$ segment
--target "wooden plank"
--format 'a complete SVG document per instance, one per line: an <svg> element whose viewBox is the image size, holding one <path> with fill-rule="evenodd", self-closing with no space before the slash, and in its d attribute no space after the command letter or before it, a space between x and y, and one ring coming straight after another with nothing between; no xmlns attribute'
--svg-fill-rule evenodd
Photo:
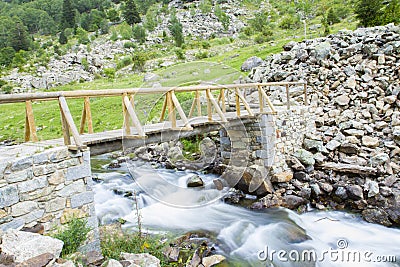
<svg viewBox="0 0 400 267"><path fill-rule="evenodd" d="M261 91L263 90L261 86L259 84L258 88L259 102L259 109L260 113L263 113L264 111L264 107L265 103L263 95Z"/></svg>
<svg viewBox="0 0 400 267"><path fill-rule="evenodd" d="M60 103L59 103L61 118L62 128L64 143L64 145L71 145L70 132L70 130L67 121L66 121L64 113L62 112L62 108Z"/></svg>
<svg viewBox="0 0 400 267"><path fill-rule="evenodd" d="M59 102L61 110L64 115L65 120L71 132L75 142L76 146L81 147L83 146L83 144L78 131L74 122L67 103L65 98L62 96L59 97Z"/></svg>
<svg viewBox="0 0 400 267"><path fill-rule="evenodd" d="M251 117L252 116L254 115L249 105L244 97L238 92L237 93L237 94L239 98L242 102L244 104L245 108Z"/></svg>
<svg viewBox="0 0 400 267"><path fill-rule="evenodd" d="M129 115L131 119L134 126L138 132L138 135L142 137L146 136L145 135L141 124L133 108L130 100L126 94L124 97L124 102L127 112Z"/></svg>
<svg viewBox="0 0 400 267"><path fill-rule="evenodd" d="M33 112L32 103L31 101L26 101L26 116L28 123L30 136L32 141L34 142L38 142L38 140L35 123L34 116Z"/></svg>
<svg viewBox="0 0 400 267"><path fill-rule="evenodd" d="M196 107L196 98L194 98L192 102L192 103L188 117L191 118L192 118Z"/></svg>
<svg viewBox="0 0 400 267"><path fill-rule="evenodd" d="M106 97L113 96L118 96L124 94L161 94L169 92L171 90L178 92L206 91L207 89L218 90L223 88L227 89L244 88L253 88L259 85L264 86L274 86L297 85L304 85L304 82L271 82L269 83L260 83L238 84L225 85L203 86L195 86L179 87L143 88L114 89L96 90L87 90L65 91L56 92L34 93L15 94L7 95L0 95L0 103L7 103L24 102L28 100L57 100L61 96L68 98L99 97L100 96Z"/></svg>
<svg viewBox="0 0 400 267"><path fill-rule="evenodd" d="M212 114L212 105L210 97L210 94L208 93L210 89L207 89L206 93L207 105L207 110L208 120L209 122L213 121Z"/></svg>
<svg viewBox="0 0 400 267"><path fill-rule="evenodd" d="M221 89L220 91L221 103L222 112L225 113L226 113L226 104L225 93L225 89Z"/></svg>
<svg viewBox="0 0 400 267"><path fill-rule="evenodd" d="M177 127L176 116L175 108L172 100L172 96L171 91L167 93L166 98L167 96L168 110L168 114L169 120L171 123L172 128L176 128Z"/></svg>
<svg viewBox="0 0 400 267"><path fill-rule="evenodd" d="M94 133L93 129L93 125L91 109L90 104L90 99L89 97L85 97L84 100L86 112L86 120L88 124L88 130L89 134L93 134Z"/></svg>
<svg viewBox="0 0 400 267"><path fill-rule="evenodd" d="M123 123L124 135L129 136L127 135L131 135L130 122L130 118L125 104L124 101L126 96L127 98L127 93L123 94L122 99L123 118Z"/></svg>
<svg viewBox="0 0 400 267"><path fill-rule="evenodd" d="M172 90L171 93L171 98L173 102L175 107L184 123L184 126L188 128L193 129L190 124L190 123L183 110L174 92Z"/></svg>
<svg viewBox="0 0 400 267"><path fill-rule="evenodd" d="M159 122L165 121L164 120L167 107L168 99L168 94L163 95L165 96L162 109Z"/></svg>
<svg viewBox="0 0 400 267"><path fill-rule="evenodd" d="M260 90L262 91L260 91L263 96L263 98L267 103L269 107L273 113L277 113L277 112L274 106L267 95L263 89Z"/></svg>
<svg viewBox="0 0 400 267"><path fill-rule="evenodd" d="M206 92L208 100L209 98L214 107L216 111L220 117L223 122L227 122L227 120L224 114L220 108L217 101L215 99L212 94L211 90L207 90Z"/></svg>
<svg viewBox="0 0 400 267"><path fill-rule="evenodd" d="M197 106L198 116L201 117L202 115L202 111L200 99L200 92L198 91L196 91L196 100Z"/></svg>
<svg viewBox="0 0 400 267"><path fill-rule="evenodd" d="M84 101L84 106L82 112L81 120L80 124L80 128L79 132L80 134L84 134L84 130L86 122L86 117L87 119L86 112L86 104Z"/></svg>
<svg viewBox="0 0 400 267"><path fill-rule="evenodd" d="M236 113L238 117L241 115L240 105L239 92L238 88L235 88L235 95L236 109Z"/></svg>

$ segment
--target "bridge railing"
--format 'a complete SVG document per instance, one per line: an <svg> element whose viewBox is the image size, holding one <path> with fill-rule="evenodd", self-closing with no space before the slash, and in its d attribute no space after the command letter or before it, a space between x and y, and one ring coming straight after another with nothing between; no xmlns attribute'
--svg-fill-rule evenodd
<svg viewBox="0 0 400 267"><path fill-rule="evenodd" d="M290 109L290 86L304 86L304 104L307 105L307 84L302 82L283 82L281 83L262 83L219 85L209 85L181 87L141 88L123 89L67 91L0 95L0 104L25 102L25 141L38 142L37 130L32 105L32 101L42 101L57 100L61 116L64 144L78 149L85 146L81 136L84 132L86 124L90 135L94 132L92 115L90 103L90 98L122 96L123 134L134 138L145 138L146 132L135 111L135 97L147 94L162 94L164 99L159 121L163 122L167 116L171 129L178 129L178 113L185 130L191 130L192 126L189 120L197 113L198 118L203 116L201 98L206 98L207 119L210 123L216 119L212 115L219 117L219 122L227 122L227 107L231 108L231 104L226 98L233 95L235 100L233 106L236 117L247 116L253 116L264 113L276 114L277 112L267 93L269 88L273 86L286 86L287 109ZM66 100L70 98L83 99L83 107L79 130L76 126ZM188 116L187 116L176 94L185 93L195 93ZM258 92L258 98L257 109L252 108L246 99L245 91L250 89ZM134 135L132 129L136 130ZM74 143L72 143L71 134Z"/></svg>

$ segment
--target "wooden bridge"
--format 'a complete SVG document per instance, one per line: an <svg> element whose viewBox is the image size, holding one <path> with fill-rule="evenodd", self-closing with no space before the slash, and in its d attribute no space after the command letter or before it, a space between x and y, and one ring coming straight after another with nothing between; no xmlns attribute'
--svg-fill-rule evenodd
<svg viewBox="0 0 400 267"><path fill-rule="evenodd" d="M123 140L130 140L133 145L145 142L150 143L159 142L160 135L164 134L174 138L179 133L187 136L215 129L224 123L247 119L251 119L260 114L276 114L276 110L268 95L269 88L273 86L282 86L286 88L287 109L290 109L290 86L304 86L304 104L307 105L307 85L302 82L287 82L285 83L263 83L220 85L182 87L144 88L77 91L69 91L0 95L0 104L25 102L25 142L32 142L49 146L67 145L71 149L80 150L91 146L91 154L98 154L121 149ZM121 118L123 122L123 129L94 133L93 128L93 115L91 111L90 98L114 97L119 95L122 100ZM63 138L38 142L37 130L35 124L35 118L32 106L32 102L50 101L58 100L61 117ZM163 105L160 111L158 123L144 124L139 120L135 109L134 100L140 100L141 96L147 94L163 94ZM83 99L83 108L79 129L75 124L66 99ZM195 93L190 109L185 111L178 98L180 93ZM257 102L249 103L246 98L248 92L258 92ZM206 114L203 111L201 98L206 104ZM84 132L87 124L88 133Z"/></svg>

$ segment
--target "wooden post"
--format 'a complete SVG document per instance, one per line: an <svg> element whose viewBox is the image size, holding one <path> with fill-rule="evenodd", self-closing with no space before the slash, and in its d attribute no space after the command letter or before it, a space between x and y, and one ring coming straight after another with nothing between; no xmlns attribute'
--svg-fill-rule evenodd
<svg viewBox="0 0 400 267"><path fill-rule="evenodd" d="M196 91L196 100L197 106L198 116L200 117L202 116L202 112L200 98L200 93L197 89Z"/></svg>
<svg viewBox="0 0 400 267"><path fill-rule="evenodd" d="M168 114L169 120L171 123L171 127L173 128L177 128L176 115L174 104L172 98L172 92L170 91L168 92L167 93L168 110Z"/></svg>
<svg viewBox="0 0 400 267"><path fill-rule="evenodd" d="M261 90L261 95L262 93L263 97L266 101L269 107L274 114L278 113L277 112L275 108L267 95L264 90Z"/></svg>
<svg viewBox="0 0 400 267"><path fill-rule="evenodd" d="M264 111L264 98L262 93L261 90L263 90L261 86L262 85L258 85L258 91L259 99L260 113L263 113Z"/></svg>
<svg viewBox="0 0 400 267"><path fill-rule="evenodd" d="M124 95L123 99L123 103L127 114L130 118L131 119L134 126L137 130L138 134L140 137L144 137L145 135L145 133L137 116L133 108L131 100L129 99L127 95Z"/></svg>
<svg viewBox="0 0 400 267"><path fill-rule="evenodd" d="M304 83L304 103L307 107L308 103L307 88L307 83Z"/></svg>
<svg viewBox="0 0 400 267"><path fill-rule="evenodd" d="M164 119L167 107L168 99L168 93L166 93L165 96L162 109L159 122L165 121L164 120Z"/></svg>
<svg viewBox="0 0 400 267"><path fill-rule="evenodd" d="M224 114L219 106L217 101L214 98L212 94L210 89L207 89L206 93L207 95L207 97L213 105L216 111L220 117L223 122L227 122L227 120Z"/></svg>
<svg viewBox="0 0 400 267"><path fill-rule="evenodd" d="M250 116L254 116L254 115L250 107L245 98L245 97L240 94L238 94L239 99L241 100L245 107L245 108Z"/></svg>
<svg viewBox="0 0 400 267"><path fill-rule="evenodd" d="M213 121L212 116L212 105L210 97L211 93L211 91L212 90L208 89L206 91L207 104L207 108L208 120L209 122Z"/></svg>
<svg viewBox="0 0 400 267"><path fill-rule="evenodd" d="M235 93L236 107L236 111L238 118L241 115L240 106L239 92L238 88L235 88Z"/></svg>
<svg viewBox="0 0 400 267"><path fill-rule="evenodd" d="M91 111L90 104L90 99L89 97L85 97L84 100L84 107L82 113L82 117L80 125L80 134L83 134L84 132L84 128L87 121L88 124L88 133L92 134L93 132L93 127Z"/></svg>
<svg viewBox="0 0 400 267"><path fill-rule="evenodd" d="M28 100L29 101L25 101L26 105L26 109L25 132L25 141L27 142L31 140L34 142L37 142L38 140L34 118L32 105L32 101Z"/></svg>
<svg viewBox="0 0 400 267"><path fill-rule="evenodd" d="M63 129L70 129L76 145L78 148L83 147L83 142L82 142L78 131L74 122L67 103L65 97L60 95L59 99L59 103L60 107L64 119L63 124L64 125ZM69 131L67 132L68 136L68 140L69 138ZM65 137L64 140L66 139Z"/></svg>
<svg viewBox="0 0 400 267"><path fill-rule="evenodd" d="M287 103L287 110L290 110L290 95L289 86L290 85L286 84L286 89Z"/></svg>
<svg viewBox="0 0 400 267"><path fill-rule="evenodd" d="M130 136L131 135L130 122L129 114L127 110L127 108L125 104L125 97L127 97L127 93L124 93L122 97L122 101L123 115L123 125L124 133L126 136Z"/></svg>
<svg viewBox="0 0 400 267"><path fill-rule="evenodd" d="M171 98L175 107L184 123L185 127L189 129L193 129L190 124L179 102L174 92L172 90L171 94Z"/></svg>
<svg viewBox="0 0 400 267"><path fill-rule="evenodd" d="M225 90L223 87L220 91L221 99L221 104L222 112L225 113L226 113L226 105L225 94Z"/></svg>

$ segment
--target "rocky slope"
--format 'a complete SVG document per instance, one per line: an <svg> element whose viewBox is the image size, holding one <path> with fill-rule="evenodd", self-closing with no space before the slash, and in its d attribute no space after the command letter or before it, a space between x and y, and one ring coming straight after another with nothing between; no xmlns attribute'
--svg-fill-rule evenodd
<svg viewBox="0 0 400 267"><path fill-rule="evenodd" d="M380 223L386 225L400 225L400 181L399 177L400 165L400 27L391 25L371 28L362 28L355 31L342 31L337 34L313 40L306 40L299 43L291 42L284 46L285 51L267 58L260 66L253 69L248 79L254 82L293 81L306 80L312 95L312 104L316 106L317 123L317 132L305 138L302 150L287 160L294 170L294 178L288 183L282 183L277 186L277 194L266 197L264 205L268 206L279 205L284 197L292 196L300 203L302 199L308 199L318 208L332 207L337 208L351 208L361 211L367 221Z"/></svg>

